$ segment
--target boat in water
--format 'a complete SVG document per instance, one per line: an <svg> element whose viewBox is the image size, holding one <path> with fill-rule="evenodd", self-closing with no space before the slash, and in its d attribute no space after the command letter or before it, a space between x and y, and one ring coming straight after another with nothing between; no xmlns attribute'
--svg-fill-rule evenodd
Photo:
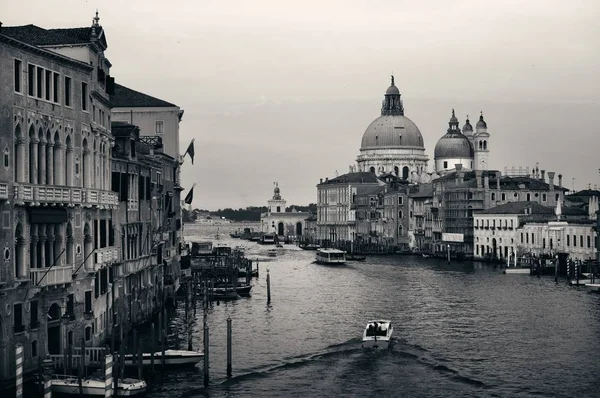
<svg viewBox="0 0 600 398"><path fill-rule="evenodd" d="M305 244L300 244L299 247L304 250L316 250L320 248L320 245L315 243L309 243Z"/></svg>
<svg viewBox="0 0 600 398"><path fill-rule="evenodd" d="M346 256L346 260L349 261L356 261L361 262L366 260L366 256L364 255L357 254L353 253L347 253Z"/></svg>
<svg viewBox="0 0 600 398"><path fill-rule="evenodd" d="M270 249L269 251L268 249L267 255L270 257L276 257L277 255L277 250L275 249Z"/></svg>
<svg viewBox="0 0 600 398"><path fill-rule="evenodd" d="M52 375L51 380L51 390L53 394L74 395L79 395L80 391L78 378L70 375ZM118 381L118 392L117 396L134 396L144 394L147 388L147 384L144 380L125 378ZM96 376L92 376L82 379L82 388L84 396L105 396L105 381L103 377ZM43 380L38 383L43 384Z"/></svg>
<svg viewBox="0 0 600 398"><path fill-rule="evenodd" d="M523 267L517 266L515 267L508 267L503 270L504 275L505 274L530 274L532 270L528 267Z"/></svg>
<svg viewBox="0 0 600 398"><path fill-rule="evenodd" d="M368 322L363 333L362 342L362 348L380 348L387 349L389 346L393 332L393 328L390 320L373 320Z"/></svg>
<svg viewBox="0 0 600 398"><path fill-rule="evenodd" d="M203 352L180 350L167 349L165 352L165 365L169 367L180 367L193 366L202 360L204 356ZM136 366L137 357L135 359L133 354L126 354L124 357L124 362L125 366ZM143 366L151 366L152 353L142 353L143 362ZM162 361L162 351L154 352L154 363L159 365Z"/></svg>
<svg viewBox="0 0 600 398"><path fill-rule="evenodd" d="M341 265L345 264L346 260L346 252L341 250L328 248L326 249L317 249L316 256L316 261L318 264L329 265Z"/></svg>

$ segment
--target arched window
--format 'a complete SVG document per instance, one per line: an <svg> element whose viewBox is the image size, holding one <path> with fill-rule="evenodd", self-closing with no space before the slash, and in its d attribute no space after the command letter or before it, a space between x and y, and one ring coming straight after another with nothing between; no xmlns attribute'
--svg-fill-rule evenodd
<svg viewBox="0 0 600 398"><path fill-rule="evenodd" d="M403 227L404 226L400 225L398 227L398 236L403 236Z"/></svg>
<svg viewBox="0 0 600 398"><path fill-rule="evenodd" d="M398 219L402 219L403 218L403 214L402 210L399 210L398 213Z"/></svg>
<svg viewBox="0 0 600 398"><path fill-rule="evenodd" d="M409 177L409 168L408 166L404 166L402 169L402 179L407 180Z"/></svg>
<svg viewBox="0 0 600 398"><path fill-rule="evenodd" d="M33 125L29 128L29 183L33 184L37 184L37 158L38 142Z"/></svg>
<svg viewBox="0 0 600 398"><path fill-rule="evenodd" d="M2 162L5 169L9 169L10 165L10 158L9 156L10 152L8 147L5 147L4 151L3 152L3 158Z"/></svg>
<svg viewBox="0 0 600 398"><path fill-rule="evenodd" d="M398 166L394 166L394 173L397 177L399 174L399 170Z"/></svg>
<svg viewBox="0 0 600 398"><path fill-rule="evenodd" d="M70 135L67 135L65 143L65 149L66 153L64 157L65 162L64 166L65 174L65 186L73 186L73 165L74 161L73 156L73 148L71 139Z"/></svg>
<svg viewBox="0 0 600 398"><path fill-rule="evenodd" d="M587 247L590 248L591 246L591 238L588 234L587 239Z"/></svg>
<svg viewBox="0 0 600 398"><path fill-rule="evenodd" d="M92 330L91 326L87 326L85 329L85 341L90 341L92 336Z"/></svg>
<svg viewBox="0 0 600 398"><path fill-rule="evenodd" d="M487 150L487 141L483 141L483 150Z"/></svg>
<svg viewBox="0 0 600 398"><path fill-rule="evenodd" d="M371 173L375 173L376 171L375 167L371 166L373 167L370 167L370 171Z"/></svg>
<svg viewBox="0 0 600 398"><path fill-rule="evenodd" d="M480 142L479 140L478 145L479 149L481 150L483 145L481 140Z"/></svg>

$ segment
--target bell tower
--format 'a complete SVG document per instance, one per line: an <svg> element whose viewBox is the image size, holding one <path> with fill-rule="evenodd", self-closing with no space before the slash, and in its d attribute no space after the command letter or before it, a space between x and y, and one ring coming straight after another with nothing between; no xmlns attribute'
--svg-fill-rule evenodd
<svg viewBox="0 0 600 398"><path fill-rule="evenodd" d="M489 139L490 135L487 131L487 124L483 117L483 113L481 112L479 119L476 125L476 129L472 140L474 151L474 170L484 170L488 169L489 165Z"/></svg>
<svg viewBox="0 0 600 398"><path fill-rule="evenodd" d="M280 189L278 186L278 182L274 182L275 187L274 192L272 199L268 201L268 211L269 215L272 213L284 213L286 208L286 201L281 197L280 193Z"/></svg>

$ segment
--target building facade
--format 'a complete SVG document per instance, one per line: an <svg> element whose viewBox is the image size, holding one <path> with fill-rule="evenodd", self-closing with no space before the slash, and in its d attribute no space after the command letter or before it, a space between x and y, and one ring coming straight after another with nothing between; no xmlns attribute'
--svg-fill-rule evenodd
<svg viewBox="0 0 600 398"><path fill-rule="evenodd" d="M273 233L283 239L288 238L301 238L305 233L305 220L310 217L310 213L306 212L299 212L294 209L290 211L286 211L286 200L282 198L280 189L277 182L275 184L274 193L272 198L268 201L267 212L261 215L261 232L266 233Z"/></svg>

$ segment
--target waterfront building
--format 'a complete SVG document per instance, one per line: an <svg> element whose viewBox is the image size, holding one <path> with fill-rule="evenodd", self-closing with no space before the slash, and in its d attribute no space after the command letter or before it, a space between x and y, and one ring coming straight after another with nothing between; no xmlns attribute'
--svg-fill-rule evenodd
<svg viewBox="0 0 600 398"><path fill-rule="evenodd" d="M357 159L359 172L369 172L379 175L386 173L391 173L405 180L416 182L426 179L428 158L426 154L422 135L417 125L404 114L404 107L399 89L395 85L393 75L390 86L386 91L381 110L381 116L374 120L367 128L362 137L360 153Z"/></svg>
<svg viewBox="0 0 600 398"><path fill-rule="evenodd" d="M111 65L104 53L107 48L106 36L96 13L92 26L79 28L45 29L32 25L0 28L0 70L5 72L0 89L0 147L3 165L0 169L0 195L3 233L0 238L4 261L0 266L0 383L15 378L15 343L23 343L25 373L37 369L39 360L47 354L61 354L68 344L78 344L82 337L87 344L92 344L104 320L96 318L107 309L94 313L93 293L107 284L108 276L107 267L118 259L113 222L118 199L111 189L111 159L113 140L110 128L110 107L109 96L115 80L109 75Z"/></svg>
<svg viewBox="0 0 600 398"><path fill-rule="evenodd" d="M554 172L548 172L548 183L545 179L545 172L537 173L533 176L502 176L499 171L485 171L481 170L469 171L462 170L462 165L458 164L455 170L433 181L434 206L438 211L443 222L443 230L439 233L433 232L433 243L435 251L446 251L447 245L451 245L451 251L470 256L475 252L473 215L479 211L486 210L496 206L510 202L525 201L532 201L548 207L554 207L559 199L564 204L564 194L567 190L562 187L562 176L559 174L559 186L554 185ZM451 234L454 241L448 242L443 239L444 233Z"/></svg>
<svg viewBox="0 0 600 398"><path fill-rule="evenodd" d="M290 238L299 238L304 235L305 220L312 214L306 212L300 212L295 209L291 209L290 211L286 211L286 205L287 201L281 196L281 191L276 182L272 199L268 200L267 212L261 215L261 232L266 233L276 233L281 239Z"/></svg>
<svg viewBox="0 0 600 398"><path fill-rule="evenodd" d="M595 260L597 247L595 232L596 220L582 220L580 221L554 221L543 223L534 222L525 224L517 230L518 236L518 241L517 256L521 253L529 253L537 256L544 255L554 255L557 253L564 253L573 260Z"/></svg>
<svg viewBox="0 0 600 398"><path fill-rule="evenodd" d="M368 192L372 189L385 185L383 181L379 180L375 174L371 172L354 172L353 169L350 173L338 176L332 179L326 178L324 181L322 178L317 186L317 239L331 242L344 241L353 241L357 238L356 221L356 198L364 193Z"/></svg>
<svg viewBox="0 0 600 398"><path fill-rule="evenodd" d="M383 225L383 236L385 245L395 247L401 250L408 250L412 241L412 237L409 233L409 223L410 219L409 214L409 210L408 191L409 185L406 180L403 180L393 174L389 173L379 177L387 184L384 194L383 218L381 221Z"/></svg>
<svg viewBox="0 0 600 398"><path fill-rule="evenodd" d="M441 221L438 216L438 212L433 213L433 186L431 182L410 187L408 198L409 219L408 232L410 249L417 252L429 252L433 251L432 245L433 239L433 231L435 225L437 233L441 233Z"/></svg>
<svg viewBox="0 0 600 398"><path fill-rule="evenodd" d="M367 244L383 245L388 241L384 234L384 199L387 189L386 185L378 185L362 189L357 194L354 201L354 207L356 231L355 239L351 240Z"/></svg>

